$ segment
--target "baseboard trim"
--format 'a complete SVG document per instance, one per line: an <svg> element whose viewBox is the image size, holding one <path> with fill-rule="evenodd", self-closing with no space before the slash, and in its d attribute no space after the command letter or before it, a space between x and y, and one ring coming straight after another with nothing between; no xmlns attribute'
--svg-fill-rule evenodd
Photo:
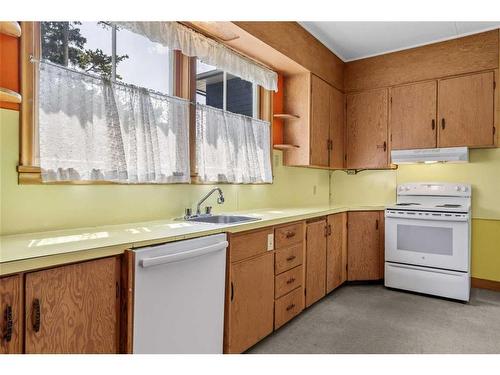
<svg viewBox="0 0 500 375"><path fill-rule="evenodd" d="M500 291L500 281L496 281L483 279L472 277L471 279L471 283L472 287L477 288L486 289L496 291Z"/></svg>

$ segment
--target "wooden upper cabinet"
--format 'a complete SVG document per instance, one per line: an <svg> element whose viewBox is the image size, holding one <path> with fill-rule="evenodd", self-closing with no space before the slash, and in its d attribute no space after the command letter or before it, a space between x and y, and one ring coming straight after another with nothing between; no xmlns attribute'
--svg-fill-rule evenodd
<svg viewBox="0 0 500 375"><path fill-rule="evenodd" d="M49 269L26 274L25 283L25 353L118 353L119 301L119 291L118 287L120 266L118 258L111 257L97 260Z"/></svg>
<svg viewBox="0 0 500 375"><path fill-rule="evenodd" d="M437 121L436 115L437 103L437 81L426 82L396 87L391 89L390 118L391 137L392 141L391 149L408 149L431 148L436 147L437 137L437 131L436 127Z"/></svg>
<svg viewBox="0 0 500 375"><path fill-rule="evenodd" d="M439 130L438 141L439 147L467 146L472 147L494 146L494 73L489 71L484 73L476 74L441 80L439 82L438 110Z"/></svg>
<svg viewBox="0 0 500 375"><path fill-rule="evenodd" d="M388 89L375 90L347 95L347 109L346 113L347 133L347 158L346 169L352 169L379 168L386 168L388 165L388 144L387 140L388 118Z"/></svg>
<svg viewBox="0 0 500 375"><path fill-rule="evenodd" d="M311 116L310 135L311 139L310 146L310 164L316 166L329 167L329 133L331 121L331 98L333 89L328 83L311 74Z"/></svg>
<svg viewBox="0 0 500 375"><path fill-rule="evenodd" d="M274 317L274 253L269 253L253 258L230 264L229 271L229 282L227 294L227 307L225 337L224 343L225 353L241 353L255 344L273 331Z"/></svg>
<svg viewBox="0 0 500 375"><path fill-rule="evenodd" d="M325 236L326 232L326 220L312 222L307 224L306 257L306 307L308 307L326 295L326 240Z"/></svg>
<svg viewBox="0 0 500 375"><path fill-rule="evenodd" d="M331 102L330 107L331 110L330 115L331 116L330 123L330 135L331 147L329 155L329 168L340 169L344 168L345 144L344 146L345 130L345 95L337 89L332 88Z"/></svg>
<svg viewBox="0 0 500 375"><path fill-rule="evenodd" d="M21 316L22 312L21 305L21 278L18 274L13 276L0 278L0 354L16 354L22 352L21 341L21 326L22 320Z"/></svg>
<svg viewBox="0 0 500 375"><path fill-rule="evenodd" d="M328 231L326 261L326 292L328 293L343 284L347 279L347 213L337 213L339 214L329 215L327 219Z"/></svg>
<svg viewBox="0 0 500 375"><path fill-rule="evenodd" d="M381 265L383 261L383 246L381 245L383 225L383 215L378 211L361 211L357 212L348 212L348 262L348 281L365 280L378 280L383 277Z"/></svg>
<svg viewBox="0 0 500 375"><path fill-rule="evenodd" d="M310 73L285 76L284 81L284 109L286 113L297 115L299 119L288 120L284 126L284 143L299 146L284 152L284 164L290 166L311 166L336 169L344 167L345 101L345 95L323 80Z"/></svg>

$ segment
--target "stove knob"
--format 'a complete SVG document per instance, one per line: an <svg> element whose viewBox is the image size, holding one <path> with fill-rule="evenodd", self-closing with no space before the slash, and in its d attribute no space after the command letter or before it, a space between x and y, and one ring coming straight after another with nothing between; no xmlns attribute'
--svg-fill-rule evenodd
<svg viewBox="0 0 500 375"><path fill-rule="evenodd" d="M457 192L460 192L462 190L461 186L456 186L456 188L455 188Z"/></svg>

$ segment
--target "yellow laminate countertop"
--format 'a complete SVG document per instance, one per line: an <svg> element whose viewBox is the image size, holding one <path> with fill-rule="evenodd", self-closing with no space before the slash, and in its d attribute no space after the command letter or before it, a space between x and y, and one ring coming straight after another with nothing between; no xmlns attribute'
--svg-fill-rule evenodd
<svg viewBox="0 0 500 375"><path fill-rule="evenodd" d="M354 207L338 206L316 206L314 207L284 208L273 208L221 213L251 216L261 219L256 221L234 224L217 224L188 222L177 219L172 219L126 224L43 232L4 236L0 236L0 275L4 275L69 263L119 254L128 249L174 241L225 232L232 233L274 225L347 211L384 210L383 206L358 206Z"/></svg>

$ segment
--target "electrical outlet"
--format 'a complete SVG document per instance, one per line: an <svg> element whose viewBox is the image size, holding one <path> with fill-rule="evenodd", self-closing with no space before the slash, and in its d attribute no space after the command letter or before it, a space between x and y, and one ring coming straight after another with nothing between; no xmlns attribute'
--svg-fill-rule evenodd
<svg viewBox="0 0 500 375"><path fill-rule="evenodd" d="M267 250L270 251L274 250L274 234L268 234L267 243Z"/></svg>

